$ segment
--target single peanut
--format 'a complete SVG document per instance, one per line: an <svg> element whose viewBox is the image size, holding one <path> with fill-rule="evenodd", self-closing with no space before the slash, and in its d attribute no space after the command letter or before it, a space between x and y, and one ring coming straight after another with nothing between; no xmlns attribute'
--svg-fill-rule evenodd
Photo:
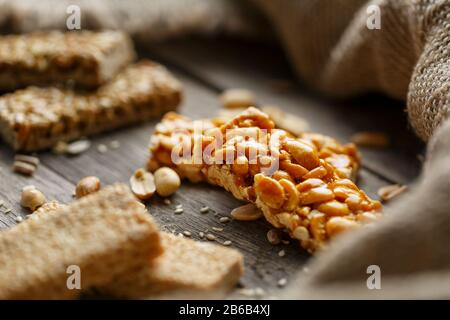
<svg viewBox="0 0 450 320"><path fill-rule="evenodd" d="M89 194L97 192L101 188L101 184L100 179L94 176L87 176L79 181L76 186L75 192L76 198L80 198L85 196Z"/></svg>
<svg viewBox="0 0 450 320"><path fill-rule="evenodd" d="M43 193L35 188L34 186L30 185L31 186L27 186L22 189L21 200L21 205L26 208L31 209L29 210L34 211L46 202L46 199Z"/></svg>
<svg viewBox="0 0 450 320"><path fill-rule="evenodd" d="M241 221L253 221L258 219L262 217L262 213L260 209L259 209L253 204L248 204L236 208L231 211L231 215L233 219Z"/></svg>
<svg viewBox="0 0 450 320"><path fill-rule="evenodd" d="M130 185L132 191L138 199L142 200L146 200L152 197L156 189L154 176L150 172L144 171L146 170L141 168L136 170L134 174L130 179Z"/></svg>
<svg viewBox="0 0 450 320"><path fill-rule="evenodd" d="M179 188L181 184L180 178L176 172L172 169L167 167L163 167L155 171L154 176L155 183L156 187L156 191L159 195L164 197L169 196L176 192Z"/></svg>

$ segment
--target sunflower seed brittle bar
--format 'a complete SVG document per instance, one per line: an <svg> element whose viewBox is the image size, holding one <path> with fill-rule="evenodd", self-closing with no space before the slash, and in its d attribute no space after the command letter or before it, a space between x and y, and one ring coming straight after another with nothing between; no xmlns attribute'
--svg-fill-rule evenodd
<svg viewBox="0 0 450 320"><path fill-rule="evenodd" d="M135 53L131 39L125 33L116 31L92 32L88 31L74 32L67 32L52 31L48 32L38 32L20 35L11 35L0 37L0 91L12 90L32 85L43 86L41 85L71 84L81 88L96 88L110 80L124 67L135 59Z"/></svg>
<svg viewBox="0 0 450 320"><path fill-rule="evenodd" d="M60 141L69 141L136 123L157 117L176 108L182 99L182 91L181 84L162 66L153 62L144 60L136 64L128 66L110 82L100 87L97 91L89 93L82 93L66 89L29 87L0 97L0 133L5 141L17 151L30 152L50 148Z"/></svg>
<svg viewBox="0 0 450 320"><path fill-rule="evenodd" d="M367 222L377 220L380 215L381 204L369 198L353 181L359 166L359 156L354 144L342 145L332 138L318 134L304 133L297 137L275 127L273 122L266 114L255 108L250 108L226 122L219 119L194 121L175 113L168 113L158 125L151 139L148 169L152 171L162 166L172 167L183 177L195 182L205 181L223 187L238 199L253 203L262 210L266 219L275 227L287 229L293 238L300 240L302 247L312 252L324 246L328 240L343 231L356 228ZM250 154L258 155L252 159ZM272 140L276 143L264 143ZM174 155L179 158L174 161Z"/></svg>
<svg viewBox="0 0 450 320"><path fill-rule="evenodd" d="M28 219L13 228L0 232L0 299L65 299L78 297L81 291L68 287L69 266L78 267L82 290L86 290L94 286L102 286L121 274L126 274L143 265L147 264L162 253L158 229L152 218L134 197L127 186L118 184L109 187L65 206L54 203L43 208L34 219Z"/></svg>

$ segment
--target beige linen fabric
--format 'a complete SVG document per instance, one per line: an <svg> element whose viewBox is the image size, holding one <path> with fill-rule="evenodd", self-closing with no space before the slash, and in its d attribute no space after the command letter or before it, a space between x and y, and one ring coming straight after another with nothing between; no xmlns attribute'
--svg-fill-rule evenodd
<svg viewBox="0 0 450 320"><path fill-rule="evenodd" d="M79 4L83 13L83 26L90 28L124 28L138 41L144 42L193 33L206 34L225 32L256 37L270 37L269 25L286 50L299 77L312 87L331 96L347 97L370 91L378 91L406 102L410 123L422 139L431 140L424 174L408 195L386 209L387 219L369 229L345 236L328 250L314 258L310 267L311 273L299 278L286 292L286 298L450 298L450 196L450 121L446 120L450 105L450 0L233 0L130 0L126 1L112 0L85 1L49 0L34 1L28 0L0 1L0 29L4 31L26 32L38 29L65 28L65 9L69 3ZM366 284L368 266L374 264L380 266L382 274L382 290L368 290ZM379 6L381 14L381 30L370 30L366 25L368 17L367 8L371 5Z"/></svg>

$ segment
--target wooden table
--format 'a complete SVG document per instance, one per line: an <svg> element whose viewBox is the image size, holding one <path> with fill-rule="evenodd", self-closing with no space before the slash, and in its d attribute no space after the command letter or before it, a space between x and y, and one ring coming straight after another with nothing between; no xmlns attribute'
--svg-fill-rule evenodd
<svg viewBox="0 0 450 320"><path fill-rule="evenodd" d="M393 183L409 184L418 176L420 169L419 156L424 148L408 127L403 103L376 96L363 97L355 100L338 102L325 99L302 86L294 84L294 77L282 52L279 48L262 44L251 44L229 39L212 40L184 39L140 48L141 56L153 58L167 65L184 84L185 100L179 111L194 118L213 116L220 107L217 95L225 89L234 87L251 89L257 94L259 105L277 105L287 111L304 117L315 131L333 136L344 142L348 141L351 135L362 130L374 130L387 132L394 142L391 148L378 150L362 149L363 164L358 183L371 196L376 198L376 192L379 187ZM163 229L178 233L187 230L191 232L193 238L199 239L198 233L207 231L216 235L219 242L230 240L245 256L246 273L241 282L244 287L265 289L266 296L275 296L280 292L277 283L280 278L290 279L298 271L308 272L304 266L310 257L293 242L272 247L266 240L266 234L270 227L265 221L219 223L219 217L229 215L230 210L242 204L222 190L207 185L184 183L180 190L171 198L172 204L166 206L158 196L149 203L149 209ZM40 153L41 164L35 175L31 178L12 173L13 151L3 143L0 147L0 198L13 212L4 215L5 207L0 210L0 229L14 225L16 216L28 214L19 204L21 187L32 184L45 193L48 199L55 199L67 203L71 201L74 186L79 179L88 175L98 176L104 185L120 181L127 182L136 168L144 166L148 155L147 146L150 135L157 120L147 124L117 131L92 138L93 146L86 152L76 157L59 156L49 152ZM96 149L100 143L109 146L112 140L120 141L120 148L101 153ZM173 213L174 205L183 203L184 213L178 216ZM209 206L213 211L205 215L198 212L202 206ZM278 257L279 250L285 250L286 256ZM213 231L212 227L224 228L222 232Z"/></svg>

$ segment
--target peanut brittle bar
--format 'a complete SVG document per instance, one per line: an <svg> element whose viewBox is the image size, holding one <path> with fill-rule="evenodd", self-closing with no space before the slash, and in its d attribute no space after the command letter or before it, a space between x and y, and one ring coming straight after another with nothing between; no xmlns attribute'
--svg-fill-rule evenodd
<svg viewBox="0 0 450 320"><path fill-rule="evenodd" d="M275 128L273 121L264 113L255 108L249 108L226 123L219 119L194 121L175 113L168 113L157 126L150 143L150 157L147 168L152 171L161 166L173 167L180 175L194 182L204 181L223 187L230 192L238 199L256 204L263 211L265 217L274 227L287 229L293 238L300 240L302 247L312 252L324 246L329 239L343 231L356 228L370 221L376 220L380 215L381 203L370 198L351 181L355 176L359 166L359 156L354 144L341 145L334 139L319 134L305 133L295 137L283 130Z"/></svg>
<svg viewBox="0 0 450 320"><path fill-rule="evenodd" d="M93 286L103 286L119 275L131 272L140 266L148 264L162 253L158 229L152 218L133 195L127 186L118 184L106 188L96 193L82 198L67 206L60 206L54 203L42 209L36 219L29 219L10 229L0 232L0 299L60 299L75 298L80 295L80 290L70 290L67 285L68 278L71 274L66 271L69 266L79 266L81 285L81 289L85 290Z"/></svg>
<svg viewBox="0 0 450 320"><path fill-rule="evenodd" d="M0 97L0 133L4 140L16 150L28 152L50 148L60 141L68 141L110 130L127 125L140 122L157 117L168 111L175 109L181 101L182 95L181 84L161 65L148 61L143 61L126 68L110 82L100 87L97 91L89 93L82 93L66 89L29 87Z"/></svg>
<svg viewBox="0 0 450 320"><path fill-rule="evenodd" d="M125 33L116 31L94 32L85 31L64 33L56 31L50 32L41 32L19 35L12 35L0 37L0 91L11 90L32 85L48 85L65 83L69 82L77 87L88 88L95 88L110 80L125 66L135 59L135 54L131 39Z"/></svg>

